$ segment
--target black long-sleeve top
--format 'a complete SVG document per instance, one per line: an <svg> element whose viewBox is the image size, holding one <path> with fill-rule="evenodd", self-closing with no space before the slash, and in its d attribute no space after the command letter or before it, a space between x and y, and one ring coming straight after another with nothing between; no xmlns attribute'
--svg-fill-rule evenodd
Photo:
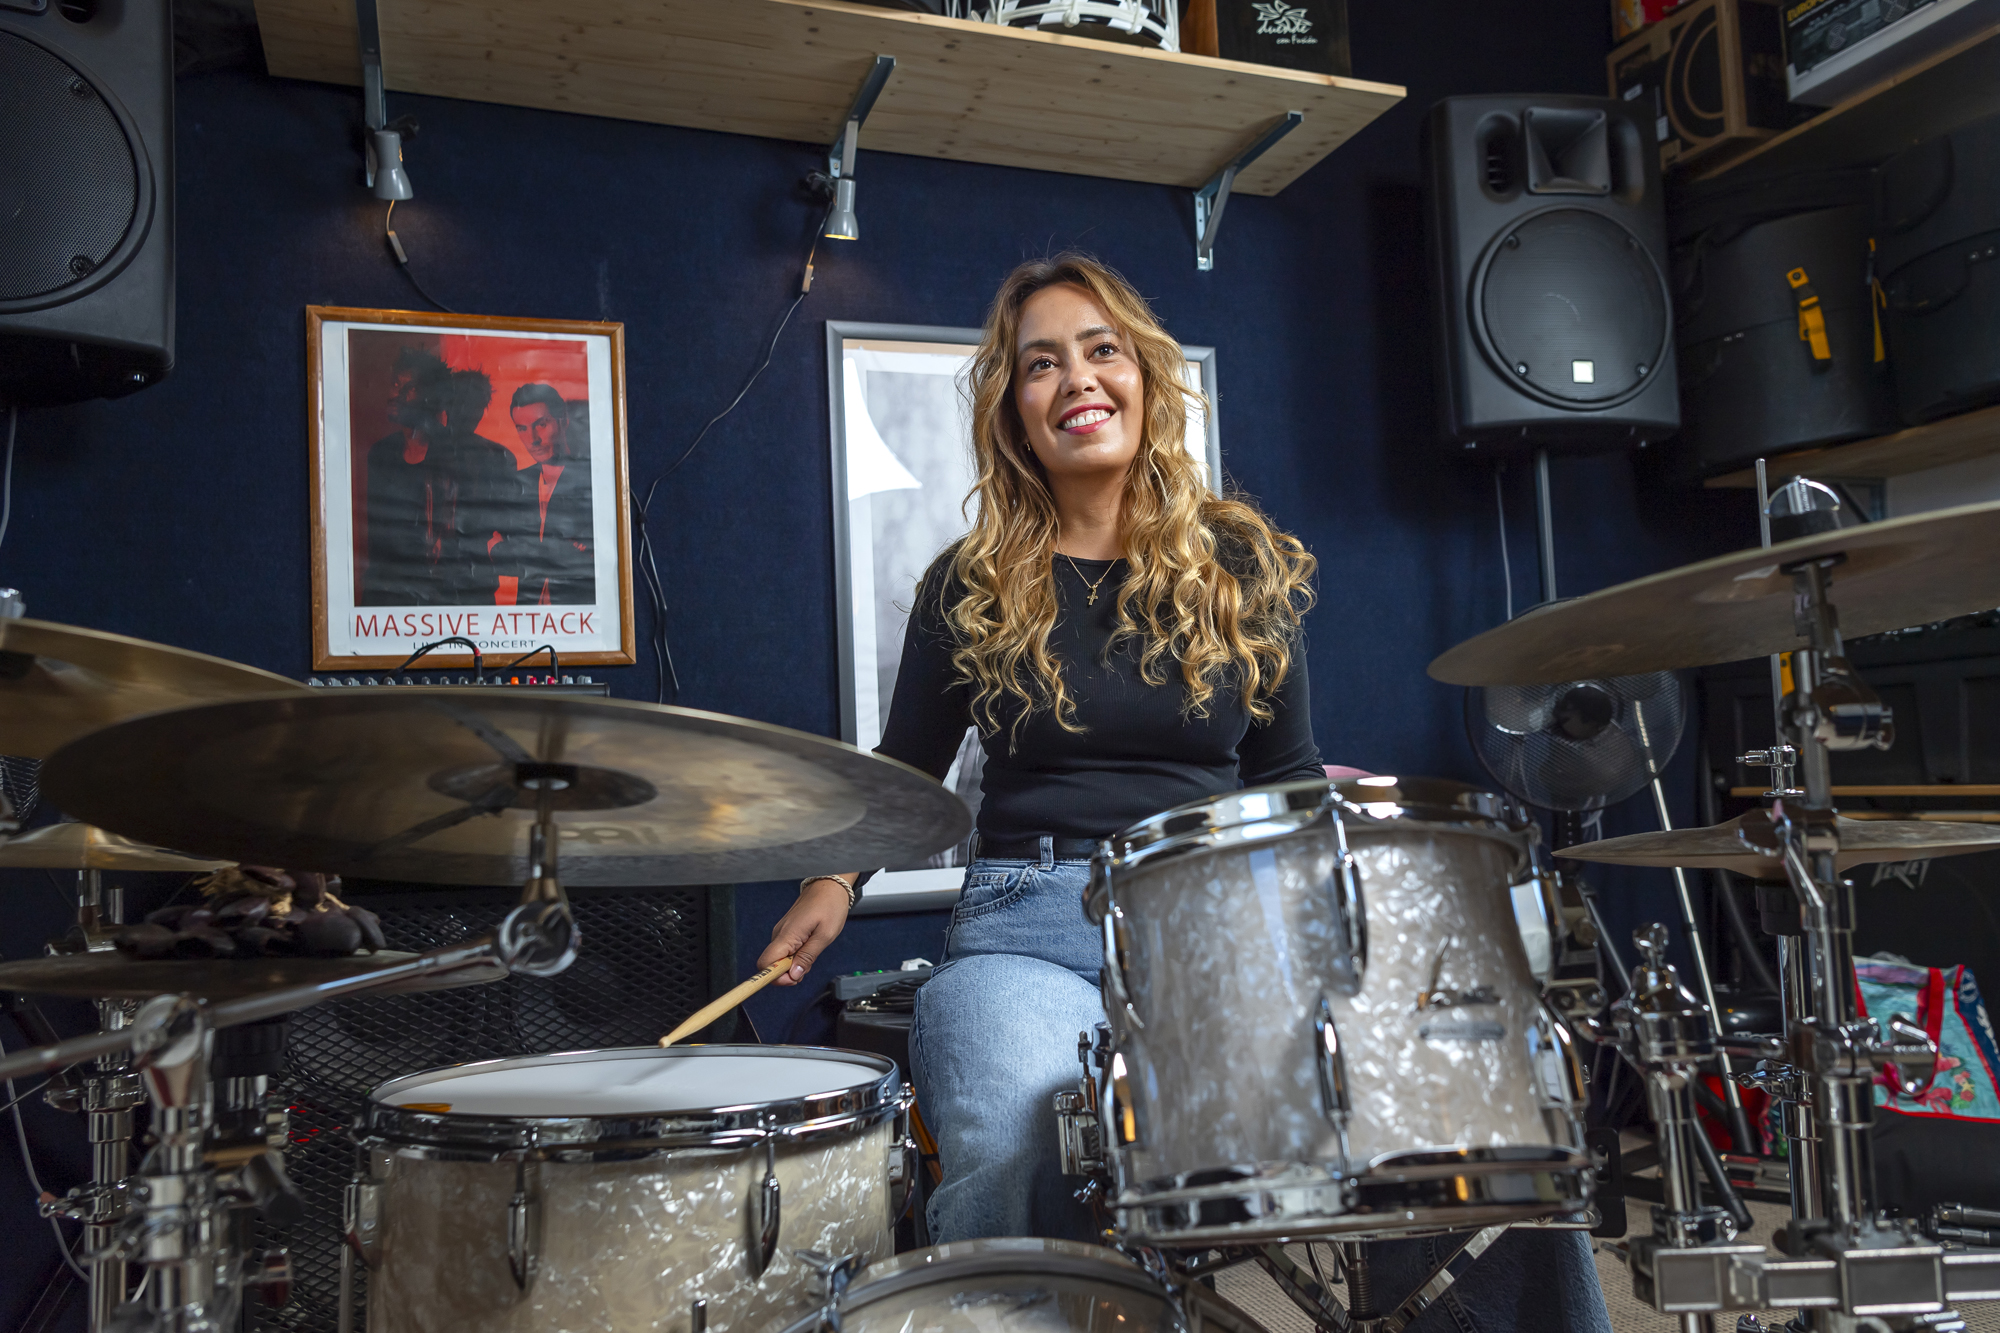
<svg viewBox="0 0 2000 1333"><path fill-rule="evenodd" d="M1164 685L1148 685L1139 674L1140 645L1128 640L1107 657L1124 561L1074 560L1056 554L1054 568L1060 610L1048 646L1060 660L1082 734L1063 730L1046 707L1012 730L1009 704L1000 706L1001 728L982 738L986 757L977 827L989 839L1012 839L1042 835L1100 838L1174 806L1242 787L1324 776L1310 724L1309 693L1303 639L1294 646L1287 677L1269 701L1274 714L1269 722L1255 723L1231 684L1220 682L1203 717L1184 712L1185 687L1174 669ZM948 555L934 564L920 586L906 635L890 712L879 752L943 779L972 720L972 686L954 681L951 631L939 608L938 582L948 577Z"/></svg>

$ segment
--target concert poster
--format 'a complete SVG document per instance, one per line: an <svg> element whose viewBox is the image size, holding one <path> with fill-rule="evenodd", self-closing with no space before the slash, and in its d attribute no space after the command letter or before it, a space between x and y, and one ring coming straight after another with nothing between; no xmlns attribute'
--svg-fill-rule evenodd
<svg viewBox="0 0 2000 1333"><path fill-rule="evenodd" d="M622 324L308 306L315 671L394 669L425 644L456 637L476 643L489 670L538 651L519 671L546 672L550 647L562 665L630 664L634 659ZM411 671L459 671L472 665L471 651L455 643L426 655Z"/></svg>

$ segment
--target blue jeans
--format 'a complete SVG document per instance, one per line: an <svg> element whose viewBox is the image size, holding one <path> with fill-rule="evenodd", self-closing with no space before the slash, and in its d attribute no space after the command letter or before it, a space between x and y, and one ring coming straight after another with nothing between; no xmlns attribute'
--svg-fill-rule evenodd
<svg viewBox="0 0 2000 1333"><path fill-rule="evenodd" d="M971 865L949 928L944 961L917 993L912 1041L913 1073L924 1121L938 1142L943 1181L930 1197L927 1216L933 1244L1000 1235L1100 1240L1093 1217L1071 1197L1079 1181L1060 1174L1052 1096L1078 1083L1077 1035L1104 1020L1098 982L1102 961L1101 935L1081 913L1088 862L1055 860L1046 854L1038 861L982 860ZM1411 1333L1611 1333L1587 1238L1576 1232L1509 1231L1480 1257L1440 1302L1412 1324ZM1390 1311L1426 1279L1450 1243L1440 1238L1380 1242L1369 1246L1379 1306Z"/></svg>
<svg viewBox="0 0 2000 1333"><path fill-rule="evenodd" d="M913 1073L921 1112L938 1145L943 1181L929 1199L927 1218L933 1244L1000 1235L1095 1240L1092 1218L1070 1195L1081 1182L1061 1175L1052 1098L1057 1091L1076 1086L1084 1070L1077 1057L1077 1035L1104 1021L1097 980L1102 963L1101 937L1081 911L1088 862L980 860L968 867L961 898L953 912L943 962L918 991L911 1042Z"/></svg>

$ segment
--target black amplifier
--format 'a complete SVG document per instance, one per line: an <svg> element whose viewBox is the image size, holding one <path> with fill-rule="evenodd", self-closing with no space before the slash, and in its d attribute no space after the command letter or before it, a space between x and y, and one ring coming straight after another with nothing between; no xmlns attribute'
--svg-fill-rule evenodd
<svg viewBox="0 0 2000 1333"><path fill-rule="evenodd" d="M606 682L596 682L588 675L523 674L497 673L480 676L470 674L385 672L378 675L314 675L304 682L310 687L347 690L450 688L489 688L554 695L610 697L610 685Z"/></svg>

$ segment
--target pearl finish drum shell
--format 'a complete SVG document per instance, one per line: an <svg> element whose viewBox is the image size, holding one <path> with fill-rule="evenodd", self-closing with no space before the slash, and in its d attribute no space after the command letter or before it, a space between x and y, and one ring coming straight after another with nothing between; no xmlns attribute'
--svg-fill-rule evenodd
<svg viewBox="0 0 2000 1333"><path fill-rule="evenodd" d="M1121 1333L1174 1333L1184 1327L1167 1293L1133 1262L1113 1250L1072 1242L1023 1238L999 1238L960 1242L914 1251L872 1264L858 1275L841 1304L843 1333ZM787 1333L815 1333L820 1326L816 1317L796 1323Z"/></svg>
<svg viewBox="0 0 2000 1333"><path fill-rule="evenodd" d="M1560 1067L1567 1058L1541 1005L1508 893L1524 866L1526 835L1488 824L1348 816L1340 824L1271 825L1265 836L1232 828L1213 841L1108 872L1128 1013L1113 984L1106 996L1137 1140L1113 1148L1120 1233L1160 1241L1322 1234L1398 1234L1552 1215L1583 1206L1587 1160ZM1333 894L1342 831L1360 872L1368 946L1357 991ZM1316 1021L1323 997L1332 1020L1349 1107L1344 1138L1326 1113ZM1102 1105L1119 1107L1119 1094L1107 1086ZM1106 1138L1121 1140L1114 1109Z"/></svg>
<svg viewBox="0 0 2000 1333"><path fill-rule="evenodd" d="M705 1298L713 1333L751 1333L790 1321L819 1306L820 1280L793 1255L796 1250L883 1257L893 1252L890 1175L900 1156L896 1098L849 1122L799 1121L774 1103L770 1118L802 1135L774 1149L782 1202L779 1241L771 1266L760 1278L750 1275L751 1202L765 1174L766 1152L762 1142L666 1148L633 1140L556 1143L541 1152L475 1152L468 1144L507 1124L524 1140L549 1119L433 1116L430 1144L374 1138L369 1145L370 1177L381 1192L379 1258L367 1276L368 1330L383 1333L687 1333L692 1301ZM535 1273L525 1292L517 1286L510 1261L510 1203L521 1188L539 1200ZM667 1126L754 1121L757 1108L721 1097L710 1111L679 1111ZM855 1052L824 1062L847 1080L893 1063ZM450 1088L449 1076L428 1084L420 1077L388 1084L398 1103ZM407 1134L415 1118L376 1101L368 1115ZM595 1053L618 1062L610 1076L646 1051L612 1051L541 1058L570 1065ZM704 1047L650 1052L659 1059L703 1063ZM590 1098L578 1097L569 1126L592 1124ZM850 1088L843 1100L869 1102L878 1086ZM724 1061L758 1048L704 1048ZM631 1108L622 1106L613 1126L633 1123ZM776 1048L763 1048L772 1059L802 1059Z"/></svg>

